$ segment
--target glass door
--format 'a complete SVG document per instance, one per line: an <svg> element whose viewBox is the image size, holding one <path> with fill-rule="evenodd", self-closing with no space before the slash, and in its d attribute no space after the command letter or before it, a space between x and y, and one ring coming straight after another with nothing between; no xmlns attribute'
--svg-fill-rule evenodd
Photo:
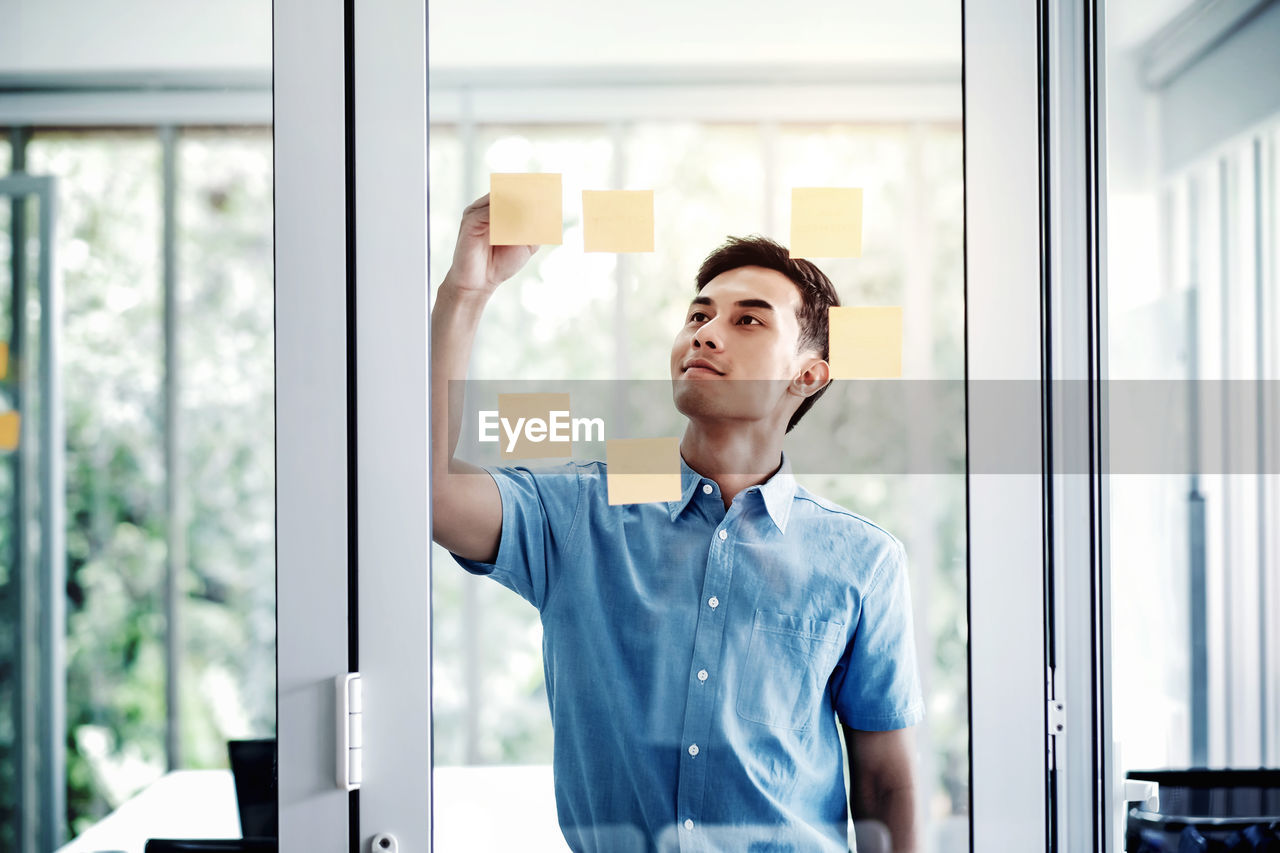
<svg viewBox="0 0 1280 853"><path fill-rule="evenodd" d="M764 234L787 246L796 234L796 189L861 188L863 208L861 256L819 259L846 307L899 310L898 368L891 374L838 380L786 440L805 488L880 524L906 544L912 627L925 713L909 730L913 837L889 842L922 852L1041 847L1049 838L1046 589L1040 315L1039 26L1035 8L979 3L920 3L887 9L801 4L779 21L777 10L713 4L637 18L623 5L602 7L591 19L538 6L496 16L475 5L433 2L430 6L430 287L438 310L468 205L496 192L503 173L558 177L551 218L556 235L488 301L457 385L466 385L458 458L512 472L557 458L607 466L609 439L683 435L686 423L673 408L667 358L686 316L700 262L728 235ZM484 576L486 565L460 563L440 542L431 550L435 850L566 849L572 797L558 745L582 734L553 727L553 712L578 698L552 699L557 659L567 674L628 643L626 628L557 654L553 645L581 601L548 619L531 592ZM498 410L498 394L563 393L605 414L611 432L539 461L509 457L474 429L481 410ZM652 191L651 246L592 251L592 192ZM734 749L725 739L681 744L646 704L640 722L684 775ZM866 782L855 765L849 783L835 777L848 811L847 844L874 851L884 838L885 819L850 793ZM696 844L696 816L672 815L666 836L640 834L652 844ZM689 669L694 689L737 661L727 646L713 664ZM659 693L684 707L686 685L664 683ZM693 655L696 613L678 630ZM509 819L485 819L496 795Z"/></svg>

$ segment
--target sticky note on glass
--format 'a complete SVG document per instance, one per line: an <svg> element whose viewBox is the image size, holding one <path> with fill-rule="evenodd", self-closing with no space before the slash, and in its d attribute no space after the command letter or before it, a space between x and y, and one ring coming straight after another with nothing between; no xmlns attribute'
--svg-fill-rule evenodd
<svg viewBox="0 0 1280 853"><path fill-rule="evenodd" d="M498 411L500 454L501 459L559 458L572 456L572 423L570 419L570 395L566 393L499 393L498 398Z"/></svg>
<svg viewBox="0 0 1280 853"><path fill-rule="evenodd" d="M862 204L863 192L861 188L824 187L820 188L792 188L790 258L860 257L862 253Z"/></svg>
<svg viewBox="0 0 1280 853"><path fill-rule="evenodd" d="M9 352L9 346L7 342L0 341L0 380L8 376Z"/></svg>
<svg viewBox="0 0 1280 853"><path fill-rule="evenodd" d="M679 437L616 439L606 441L608 505L616 505L678 500L681 495Z"/></svg>
<svg viewBox="0 0 1280 853"><path fill-rule="evenodd" d="M829 310L829 362L832 379L899 378L902 372L902 306L831 306Z"/></svg>
<svg viewBox="0 0 1280 853"><path fill-rule="evenodd" d="M17 411L0 412L0 451L13 451L18 447L20 432L20 415Z"/></svg>
<svg viewBox="0 0 1280 853"><path fill-rule="evenodd" d="M490 177L490 245L560 245L563 241L562 188L561 174L556 173L493 173Z"/></svg>
<svg viewBox="0 0 1280 853"><path fill-rule="evenodd" d="M601 191L583 190L584 251L589 252L652 252L654 248L654 210L652 190L625 190Z"/></svg>

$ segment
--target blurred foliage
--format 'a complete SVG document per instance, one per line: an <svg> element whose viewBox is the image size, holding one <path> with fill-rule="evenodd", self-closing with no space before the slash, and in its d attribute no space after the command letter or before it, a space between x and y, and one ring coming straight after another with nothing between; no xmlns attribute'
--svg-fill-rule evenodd
<svg viewBox="0 0 1280 853"><path fill-rule="evenodd" d="M28 171L58 178L57 253L64 301L62 371L66 420L67 664L67 822L74 836L166 771L164 578L168 561L164 445L161 148L155 132L46 132L36 133L28 147ZM179 568L180 742L182 768L226 767L226 740L275 734L273 297L271 139L267 129L184 132L178 140L177 285L179 312L179 471L187 564ZM12 760L0 760L0 798L13 797ZM11 703L0 707L0 733L12 729Z"/></svg>

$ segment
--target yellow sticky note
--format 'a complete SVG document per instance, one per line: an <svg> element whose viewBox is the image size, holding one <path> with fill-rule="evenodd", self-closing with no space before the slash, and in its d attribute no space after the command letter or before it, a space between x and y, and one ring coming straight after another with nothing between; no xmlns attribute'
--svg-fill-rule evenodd
<svg viewBox="0 0 1280 853"><path fill-rule="evenodd" d="M820 188L793 188L792 195L790 258L859 257L862 253L862 200L863 192L861 188L824 187Z"/></svg>
<svg viewBox="0 0 1280 853"><path fill-rule="evenodd" d="M500 455L502 459L556 458L572 456L572 424L570 418L570 395L566 393L499 393L498 400Z"/></svg>
<svg viewBox="0 0 1280 853"><path fill-rule="evenodd" d="M606 441L608 505L615 505L677 500L681 497L679 437L615 439Z"/></svg>
<svg viewBox="0 0 1280 853"><path fill-rule="evenodd" d="M583 190L584 248L585 252L654 252L654 199L652 190L627 190L601 191Z"/></svg>
<svg viewBox="0 0 1280 853"><path fill-rule="evenodd" d="M0 451L13 451L18 447L20 432L20 414L15 411L0 412Z"/></svg>
<svg viewBox="0 0 1280 853"><path fill-rule="evenodd" d="M563 240L562 183L560 173L493 173L490 177L490 245L560 245Z"/></svg>
<svg viewBox="0 0 1280 853"><path fill-rule="evenodd" d="M0 341L0 379L6 378L8 374L9 354L9 347L8 342Z"/></svg>
<svg viewBox="0 0 1280 853"><path fill-rule="evenodd" d="M901 378L903 325L901 306L831 306L829 310L829 361L832 379Z"/></svg>

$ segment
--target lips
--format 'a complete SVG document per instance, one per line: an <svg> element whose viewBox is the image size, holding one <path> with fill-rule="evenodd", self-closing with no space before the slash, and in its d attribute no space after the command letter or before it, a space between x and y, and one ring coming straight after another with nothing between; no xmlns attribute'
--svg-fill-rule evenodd
<svg viewBox="0 0 1280 853"><path fill-rule="evenodd" d="M716 375L723 375L723 372L714 367L710 362L702 359L692 359L684 365L683 372L688 373L692 371L704 372Z"/></svg>

